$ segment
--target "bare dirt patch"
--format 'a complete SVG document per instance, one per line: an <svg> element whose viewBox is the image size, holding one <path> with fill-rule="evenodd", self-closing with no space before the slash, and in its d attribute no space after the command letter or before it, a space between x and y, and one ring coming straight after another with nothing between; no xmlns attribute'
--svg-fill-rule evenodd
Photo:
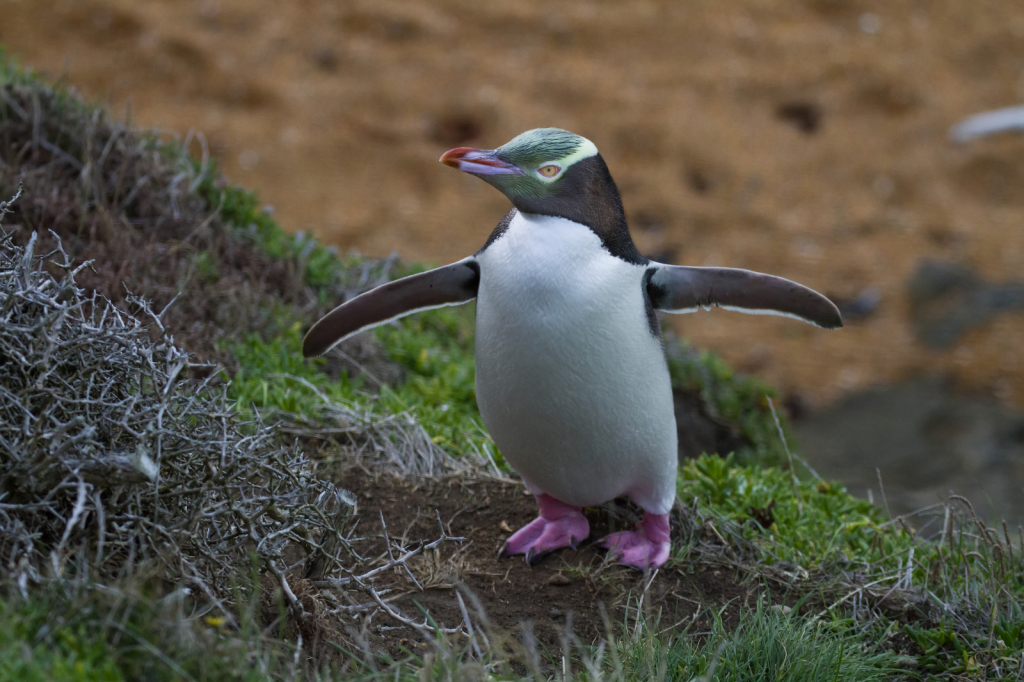
<svg viewBox="0 0 1024 682"><path fill-rule="evenodd" d="M576 550L564 549L551 554L532 567L520 556L500 560L496 555L509 533L532 520L538 514L533 500L519 484L494 480L445 479L416 485L390 475L375 475L354 469L339 478L337 483L354 493L358 501L357 550L367 557L385 553L382 516L391 539L415 540L439 537L438 516L449 534L466 538L463 543L447 543L417 560L411 567L423 591L397 570L392 588L404 594L393 602L408 616L422 622L424 609L441 626L452 627L462 624L463 616L454 592L462 585L478 597L492 626L518 637L527 622L539 643L551 651L559 650L567 622L582 641L589 644L607 636L609 623L619 635L624 622L634 623L639 599L644 595L640 608L647 616L659 616L662 628L689 626L694 634L709 629L711 611L724 608L723 619L734 626L742 608L749 607L766 588L725 566L695 561L678 562L658 572L653 580L637 571L604 562L605 554L592 544L594 540L634 522L637 510L622 502L585 510L591 525L591 538ZM377 630L377 625L396 626L394 622L375 621L368 630L376 646L396 657L403 647L415 651L422 640L412 628ZM680 535L680 523L673 524L674 543L686 542ZM779 603L786 603L782 592L771 595Z"/></svg>

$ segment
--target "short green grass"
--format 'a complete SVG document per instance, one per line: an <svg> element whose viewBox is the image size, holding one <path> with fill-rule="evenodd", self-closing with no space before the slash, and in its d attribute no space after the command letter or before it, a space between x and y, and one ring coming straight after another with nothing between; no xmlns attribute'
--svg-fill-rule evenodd
<svg viewBox="0 0 1024 682"><path fill-rule="evenodd" d="M69 591L53 583L35 587L27 599L15 593L0 601L0 682L115 682L139 680L162 682L265 682L286 678L293 665L292 645L260 633L253 617L259 601L239 594L239 630L228 629L223 620L189 612L190 599L182 590L162 597L136 577L125 590L78 585Z"/></svg>
<svg viewBox="0 0 1024 682"><path fill-rule="evenodd" d="M778 400L778 391L757 377L735 372L722 358L707 350L699 350L682 340L669 339L667 346L668 361L673 387L700 394L711 417L735 426L748 443L735 451L736 462L743 464L778 465L788 461L768 400ZM786 415L779 414L781 428L788 442L795 443Z"/></svg>
<svg viewBox="0 0 1024 682"><path fill-rule="evenodd" d="M895 655L877 649L851 621L809 618L775 612L759 601L755 608L742 610L738 627L732 630L725 626L719 614L713 614L712 630L702 633L685 631L665 640L650 632L618 644L617 656L608 658L614 663L618 659L621 672L615 679L632 680L664 679L674 681L760 682L766 680L785 682L817 682L821 681L864 682L893 679L899 671Z"/></svg>
<svg viewBox="0 0 1024 682"><path fill-rule="evenodd" d="M221 182L216 161L210 159L204 167L194 160L193 172L197 174L196 189L211 208L219 210L224 221L233 227L236 236L257 245L269 255L280 258L292 259L302 268L305 282L313 287L322 287L333 282L343 264L332 249L325 247L312 237L301 234L290 235L281 228L269 212L259 202L257 193Z"/></svg>
<svg viewBox="0 0 1024 682"><path fill-rule="evenodd" d="M695 499L707 514L736 520L744 537L754 542L763 552L763 560L770 563L781 561L795 563L807 568L815 568L822 562L838 559L876 563L907 551L913 539L901 529L894 529L880 510L868 501L849 495L839 482L797 480L790 472L775 467L737 466L732 455L725 457L703 455L685 463L680 472L678 486L681 499Z"/></svg>
<svg viewBox="0 0 1024 682"><path fill-rule="evenodd" d="M39 601L17 602L13 601L0 601L0 681L45 682L52 680L65 680L77 682L120 682L125 679L114 659L112 648L104 638L98 637L84 624L59 627L55 630L47 627L46 618L53 606Z"/></svg>
<svg viewBox="0 0 1024 682"><path fill-rule="evenodd" d="M303 326L299 321L278 329L268 339L259 334L251 334L230 347L240 367L231 379L229 395L240 409L275 409L298 415L312 415L324 397L339 403L367 407L376 412L393 414L412 411L435 443L453 454L489 448L492 453L497 451L482 428L475 398L471 332L473 311L471 305L463 308L447 308L429 311L365 333L376 333L392 360L402 364L407 370L406 381L399 386L369 386L370 379L331 378L319 369L326 363L323 359L304 360L301 353Z"/></svg>
<svg viewBox="0 0 1024 682"><path fill-rule="evenodd" d="M746 541L754 550L742 559L754 566L778 564L797 577L792 587L807 594L818 594L824 610L837 618L850 611L850 603L840 597L852 597L870 585L881 586L868 601L896 589L926 596L925 607L942 614L938 625L894 621L880 612L862 608L859 614L866 627L903 633L921 649L919 668L932 676L975 675L980 679L1004 679L1009 670L1024 677L1024 556L1021 545L1014 546L1007 529L989 529L966 508L948 517L946 529L938 539L922 539L866 501L849 495L839 483L798 479L789 472L775 467L737 466L732 458L705 455L682 466L677 488L684 504L695 504L726 542Z"/></svg>

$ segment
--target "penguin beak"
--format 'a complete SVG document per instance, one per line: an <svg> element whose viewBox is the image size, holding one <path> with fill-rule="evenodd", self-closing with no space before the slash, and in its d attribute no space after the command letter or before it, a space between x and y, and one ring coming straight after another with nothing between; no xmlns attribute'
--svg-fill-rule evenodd
<svg viewBox="0 0 1024 682"><path fill-rule="evenodd" d="M496 150L485 150L463 147L446 151L440 158L440 162L468 173L480 175L525 174L521 169L498 158Z"/></svg>

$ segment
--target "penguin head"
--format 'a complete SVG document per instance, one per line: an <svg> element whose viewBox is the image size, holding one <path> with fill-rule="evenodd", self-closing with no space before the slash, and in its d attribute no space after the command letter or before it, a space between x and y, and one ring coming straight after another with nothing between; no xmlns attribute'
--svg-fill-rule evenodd
<svg viewBox="0 0 1024 682"><path fill-rule="evenodd" d="M586 138L558 128L544 128L526 131L495 150L455 148L441 156L441 162L479 177L501 191L521 213L559 217L587 226L600 238L605 248L613 255L635 264L645 264L649 262L637 250L629 234L621 199L606 164L593 143Z"/></svg>
<svg viewBox="0 0 1024 682"><path fill-rule="evenodd" d="M519 211L549 215L564 215L571 206L588 198L592 201L603 193L618 203L618 194L607 168L596 147L590 140L565 130L554 128L539 128L522 133L504 145L493 150L485 150L462 147L450 150L441 157L440 162L479 177L505 194Z"/></svg>

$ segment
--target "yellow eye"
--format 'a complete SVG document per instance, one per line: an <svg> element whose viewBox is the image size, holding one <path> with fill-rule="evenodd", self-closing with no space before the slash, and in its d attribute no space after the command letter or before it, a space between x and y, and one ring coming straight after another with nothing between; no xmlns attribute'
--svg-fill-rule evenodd
<svg viewBox="0 0 1024 682"><path fill-rule="evenodd" d="M556 165L547 165L541 168L537 171L545 177L549 178L553 177L559 173L561 169Z"/></svg>

